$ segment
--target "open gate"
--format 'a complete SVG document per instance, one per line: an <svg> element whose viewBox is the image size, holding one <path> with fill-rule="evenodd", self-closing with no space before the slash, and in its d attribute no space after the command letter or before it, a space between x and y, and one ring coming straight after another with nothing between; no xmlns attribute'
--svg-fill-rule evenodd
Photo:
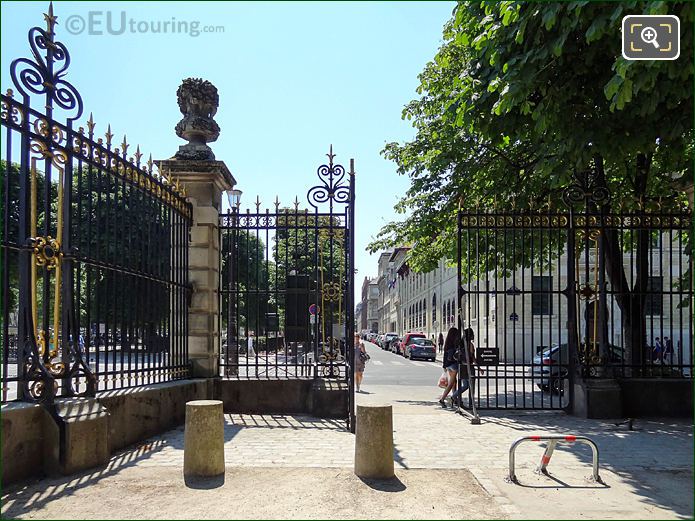
<svg viewBox="0 0 695 521"><path fill-rule="evenodd" d="M345 415L351 425L354 413L352 360L354 353L352 338L354 331L354 161L350 161L350 172L335 162L331 145L328 164L321 165L316 172L321 183L309 189L305 201L296 200L287 207L276 197L272 209L261 209L260 197L255 199L255 210L240 211L239 200L220 220L221 274L221 322L222 340L220 365L223 377L245 379L336 379L345 384L349 395L349 405Z"/></svg>
<svg viewBox="0 0 695 521"><path fill-rule="evenodd" d="M691 211L675 206L668 208L660 202L636 202L632 210L609 212L609 191L593 186L589 173L566 191L561 207L504 211L460 210L458 216L458 246L459 330L472 329L478 367L473 398L477 409L571 409L575 382L591 379L664 378L693 378L692 264ZM472 408L470 397L463 407Z"/></svg>

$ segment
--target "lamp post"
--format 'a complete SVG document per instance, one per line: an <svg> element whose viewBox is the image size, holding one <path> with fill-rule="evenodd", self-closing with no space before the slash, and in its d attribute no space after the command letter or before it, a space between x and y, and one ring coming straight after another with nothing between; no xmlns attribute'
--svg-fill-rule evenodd
<svg viewBox="0 0 695 521"><path fill-rule="evenodd" d="M235 268L237 236L236 232L238 227L238 213L241 199L242 191L237 189L233 189L226 192L230 208L229 212L231 233L228 262L228 286L227 309L228 313L227 320L227 343L225 356L226 362L226 375L238 375L239 371L239 344L237 336L236 311L237 295L234 291L236 284ZM230 347L231 349L231 365L230 362Z"/></svg>

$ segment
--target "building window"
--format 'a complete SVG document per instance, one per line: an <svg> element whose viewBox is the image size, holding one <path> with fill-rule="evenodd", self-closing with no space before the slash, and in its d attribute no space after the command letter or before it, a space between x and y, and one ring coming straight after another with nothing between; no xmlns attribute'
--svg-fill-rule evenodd
<svg viewBox="0 0 695 521"><path fill-rule="evenodd" d="M552 315L552 276L532 276L532 313L534 316L543 315Z"/></svg>
<svg viewBox="0 0 695 521"><path fill-rule="evenodd" d="M648 279L647 288L647 292L645 304L645 311L646 315L659 316L663 315L663 277L659 276L650 276Z"/></svg>
<svg viewBox="0 0 695 521"><path fill-rule="evenodd" d="M437 293L433 294L432 303L432 323L434 324L437 320L437 305L436 294Z"/></svg>

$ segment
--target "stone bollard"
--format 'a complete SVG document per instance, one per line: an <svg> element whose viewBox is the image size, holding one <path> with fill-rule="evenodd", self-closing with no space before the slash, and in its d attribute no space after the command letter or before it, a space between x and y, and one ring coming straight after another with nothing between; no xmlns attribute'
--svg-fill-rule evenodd
<svg viewBox="0 0 695 521"><path fill-rule="evenodd" d="M383 406L367 406L357 405L356 416L354 473L360 478L387 479L394 477L393 445L393 430L392 409L391 405Z"/></svg>
<svg viewBox="0 0 695 521"><path fill-rule="evenodd" d="M218 400L197 400L186 402L186 408L184 442L184 477L211 477L223 475L225 471L224 450L224 435L223 402Z"/></svg>

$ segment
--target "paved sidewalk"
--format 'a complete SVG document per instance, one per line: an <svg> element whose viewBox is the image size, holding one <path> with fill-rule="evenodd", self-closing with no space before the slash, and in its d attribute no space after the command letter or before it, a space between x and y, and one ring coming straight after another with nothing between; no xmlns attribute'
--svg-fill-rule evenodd
<svg viewBox="0 0 695 521"><path fill-rule="evenodd" d="M32 486L4 491L2 513L33 517L110 517L283 517L378 518L487 517L588 519L691 518L693 514L693 429L689 421L636 421L634 432L608 421L583 420L557 412L482 412L482 425L472 425L468 419L438 406L436 387L372 386L367 378L357 399L360 404L389 403L393 405L395 460L400 485L367 486L352 475L354 436L345 430L345 422L298 416L262 415L225 415L225 455L228 471L225 486L204 492L204 502L249 500L242 507L226 511L216 507L200 510L194 491L182 486L183 426L112 457L110 468L53 483L47 480ZM509 444L519 436L540 433L583 434L595 440L600 448L601 472L605 485L588 482L585 478L591 474L591 455L587 446L558 446L549 466L552 478L533 473L543 451L539 444L523 444L517 452L517 475L522 485L506 483ZM109 512L89 505L98 501L99 493L108 495ZM158 510L141 516L135 508L151 501ZM386 508L362 509L363 502L376 502ZM128 497L127 505L111 496ZM171 485L168 489L157 484L160 480ZM340 491L334 504L330 494ZM272 482L276 473L283 482ZM168 508L162 498L172 500ZM244 486L245 496L237 487Z"/></svg>

